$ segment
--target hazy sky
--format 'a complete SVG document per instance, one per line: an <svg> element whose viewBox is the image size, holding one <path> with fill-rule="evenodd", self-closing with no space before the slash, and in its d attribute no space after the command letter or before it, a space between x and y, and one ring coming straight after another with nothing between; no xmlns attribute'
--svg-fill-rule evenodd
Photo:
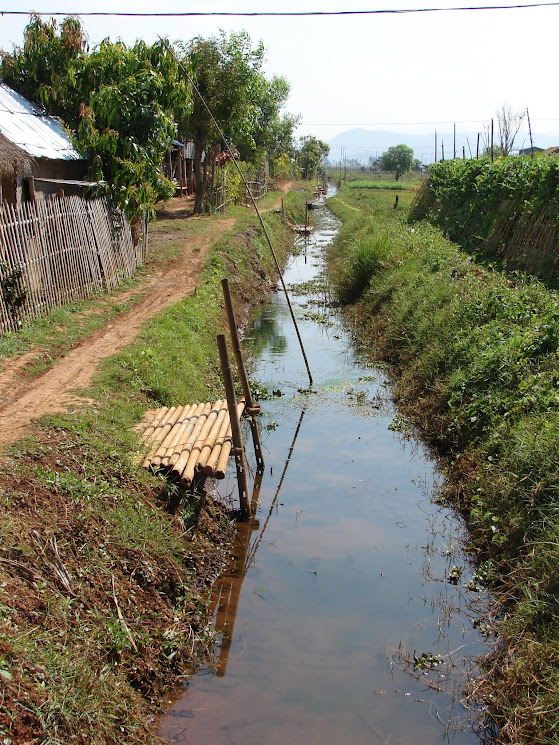
<svg viewBox="0 0 559 745"><path fill-rule="evenodd" d="M559 98L556 91L558 7L490 11L464 11L386 16L367 16L288 18L83 18L83 23L92 46L107 36L130 43L140 38L152 43L158 35L187 40L197 35L210 36L220 30L246 30L254 41L263 40L267 50L266 73L284 75L292 84L288 110L303 116L298 135L312 133L326 140L351 127L421 132L450 131L455 121L459 130L478 131L505 101L518 110L528 107L534 131L559 133ZM144 0L75 0L65 3L55 0L0 0L0 11L22 10L74 12L91 10L132 12L345 10L448 7L454 4L449 0L382 0L284 0L274 3L267 0L206 0L202 2L167 0L155 3ZM0 16L0 48L11 50L14 44L21 44L28 17Z"/></svg>

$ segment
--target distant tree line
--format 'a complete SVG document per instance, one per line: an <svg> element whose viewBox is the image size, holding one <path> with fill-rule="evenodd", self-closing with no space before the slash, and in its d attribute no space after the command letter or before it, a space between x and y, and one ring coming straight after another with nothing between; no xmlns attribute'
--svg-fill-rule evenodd
<svg viewBox="0 0 559 745"><path fill-rule="evenodd" d="M151 212L157 201L171 197L175 186L162 175L161 165L175 138L195 143L196 213L204 212L209 186L208 169L225 147L216 125L189 81L193 80L229 143L235 147L239 160L258 171L267 157L274 176L314 178L329 147L312 136L294 142L294 130L300 118L283 111L289 92L289 84L284 77L266 78L262 71L265 53L262 42L254 46L245 32L189 40L171 45L164 39L150 45L140 40L131 46L106 39L90 51L85 31L79 20L71 16L58 24L33 14L24 32L23 46L15 46L11 52L0 51L2 80L66 124L80 153L88 159L90 176L134 221L145 211Z"/></svg>

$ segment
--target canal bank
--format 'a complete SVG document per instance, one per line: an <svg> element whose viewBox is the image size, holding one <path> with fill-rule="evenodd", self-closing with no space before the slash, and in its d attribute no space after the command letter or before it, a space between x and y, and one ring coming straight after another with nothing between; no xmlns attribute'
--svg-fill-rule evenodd
<svg viewBox="0 0 559 745"><path fill-rule="evenodd" d="M324 253L337 231L339 223L328 211L322 211L312 237L301 243L285 274L314 378L313 390L307 390L308 379L285 301L277 295L255 315L245 337L245 347L254 360L253 376L262 391L262 436L266 466L254 524L237 532L233 564L215 586L213 603L218 641L214 659L180 692L163 723L162 734L173 742L204 743L364 743L368 742L421 743L440 740L467 744L479 741L472 727L479 717L462 706L462 693L474 657L484 651L485 640L474 628L473 619L482 615L483 599L462 550L463 525L450 511L435 504L442 479L425 448L402 430L402 421L393 406L389 382L381 369L370 366L361 356L332 301L325 275ZM221 491L224 500L235 494L233 480Z"/></svg>

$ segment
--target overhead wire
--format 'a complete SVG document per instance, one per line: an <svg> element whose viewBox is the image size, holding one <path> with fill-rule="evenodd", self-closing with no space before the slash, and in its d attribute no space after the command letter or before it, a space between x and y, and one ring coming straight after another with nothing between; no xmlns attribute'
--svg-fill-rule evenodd
<svg viewBox="0 0 559 745"><path fill-rule="evenodd" d="M309 380L309 384L312 388L313 380L309 364L291 302L288 291L283 278L283 274L269 234L249 184L238 163L231 147L208 105L205 99L186 68L176 56L167 39L159 37L160 41L165 44L168 50L173 56L187 78L193 89L198 96L205 109L210 117L232 160L249 196L258 218L263 233L270 249L280 280L296 333L305 364Z"/></svg>
<svg viewBox="0 0 559 745"><path fill-rule="evenodd" d="M65 16L101 17L105 16L132 17L160 17L164 18L193 17L305 17L338 16L393 15L465 11L504 10L549 7L559 6L559 2L545 2L519 3L500 5L484 5L388 9L380 9L321 11L258 11L252 12L244 11L191 11L169 12L134 12L112 11L72 11L68 12L60 11L0 10L0 15L12 15Z"/></svg>

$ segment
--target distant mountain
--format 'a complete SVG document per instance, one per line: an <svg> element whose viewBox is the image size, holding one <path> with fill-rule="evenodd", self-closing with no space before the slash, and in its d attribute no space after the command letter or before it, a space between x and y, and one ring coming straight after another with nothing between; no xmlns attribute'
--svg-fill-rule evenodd
<svg viewBox="0 0 559 745"><path fill-rule="evenodd" d="M356 128L342 133L327 141L330 146L329 162L335 165L342 161L357 160L360 164L368 165L370 157L377 158L390 147L403 143L414 150L414 157L427 165L434 161L435 147L435 134L409 134L380 130L368 130ZM456 157L462 157L464 147L466 157L475 157L477 144L477 132L456 133ZM449 132L437 132L437 159L441 158L442 147L444 147L445 158L452 158L454 154L453 131ZM534 146L546 149L559 144L559 136L538 134L533 134ZM515 141L516 148L525 148L530 146L529 133L520 131ZM483 135L480 140L480 151L483 147Z"/></svg>

